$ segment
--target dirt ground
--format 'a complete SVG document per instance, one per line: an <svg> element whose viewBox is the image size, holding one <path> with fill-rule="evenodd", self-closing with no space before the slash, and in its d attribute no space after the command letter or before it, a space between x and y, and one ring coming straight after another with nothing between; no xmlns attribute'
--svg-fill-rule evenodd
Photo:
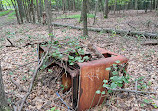
<svg viewBox="0 0 158 111"><path fill-rule="evenodd" d="M107 110L112 111L154 111L158 110L152 105L158 105L158 66L158 45L153 46L151 45L141 45L142 41L147 40L143 38L138 38L124 35L121 36L112 34L89 32L89 37L91 37L91 42L95 45L125 56L129 59L128 72L131 77L130 80L130 84L126 84L125 88L133 90L135 89L135 79L142 77L142 84L147 84L147 87L142 91L156 92L156 95L150 94L152 95L137 95L130 93L115 93L109 97L109 101L102 105L94 107L91 111L96 111L100 110L103 111ZM14 104L25 96L27 92L20 92L18 87L12 82L13 80L21 86L22 86L24 90L28 89L30 82L32 78L33 72L38 63L37 49L36 45L19 48L15 47L5 47L11 44L5 38L9 38L15 45L20 47L28 43L32 43L44 41L48 41L48 33L47 26L44 26L36 24L32 24L28 23L20 25L16 24L15 20L7 21L1 16L0 21L4 20L6 22L0 22L3 25L0 25L0 57L5 88L6 93L8 98L8 102ZM49 86L42 83L48 83L49 77L53 77L59 74L61 69L54 67L52 67L53 72L49 73L46 71L41 72L37 77L36 84L31 94L27 100L25 105L24 110L29 111L45 111L55 106L57 108L64 111L66 110L66 106L62 103L55 93L61 85L60 79L55 83L51 82L51 87L46 87ZM128 11L123 17L119 14L109 16L110 19L104 20L98 17L97 22L93 27L97 27L116 28L122 29L135 30L126 23L129 23L139 31L158 32L158 28L153 25L158 23L158 18L154 16L154 12L150 12L146 14L139 12L139 14L132 12ZM74 37L78 37L82 35L82 31L74 29L60 27L55 27L54 31L56 39L61 38L68 36L73 38ZM71 92L67 92L65 95L59 92L64 101L71 106ZM80 25L77 20L73 19L60 19L55 22L73 24ZM149 27L146 27L144 24L150 20ZM93 20L89 18L89 26L91 25ZM152 102L148 103L144 100L152 100ZM11 23L14 22L14 24Z"/></svg>

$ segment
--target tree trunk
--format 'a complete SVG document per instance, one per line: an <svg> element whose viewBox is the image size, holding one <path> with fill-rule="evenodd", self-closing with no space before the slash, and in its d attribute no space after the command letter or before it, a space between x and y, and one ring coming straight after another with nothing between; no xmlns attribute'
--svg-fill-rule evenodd
<svg viewBox="0 0 158 111"><path fill-rule="evenodd" d="M104 18L108 18L108 0L105 0L104 13Z"/></svg>
<svg viewBox="0 0 158 111"><path fill-rule="evenodd" d="M153 7L152 6L152 2L154 1L151 0L150 5L150 10L151 12Z"/></svg>
<svg viewBox="0 0 158 111"><path fill-rule="evenodd" d="M14 0L15 1L12 0L11 1L16 13L16 16L18 24L20 24L20 20L17 8L16 1Z"/></svg>
<svg viewBox="0 0 158 111"><path fill-rule="evenodd" d="M88 36L87 23L87 0L83 0L83 36Z"/></svg>
<svg viewBox="0 0 158 111"><path fill-rule="evenodd" d="M1 66L1 61L0 64L0 111L6 111L7 107L8 107L7 102L5 95L4 87L2 75Z"/></svg>
<svg viewBox="0 0 158 111"><path fill-rule="evenodd" d="M21 0L17 0L18 8L19 13L21 22L23 25L23 19L25 15L24 12L23 5Z"/></svg>
<svg viewBox="0 0 158 111"><path fill-rule="evenodd" d="M43 7L43 0L39 0L40 13L41 18L42 17Z"/></svg>
<svg viewBox="0 0 158 111"><path fill-rule="evenodd" d="M41 23L41 18L40 13L40 9L38 0L36 0L37 13L38 22Z"/></svg>
<svg viewBox="0 0 158 111"><path fill-rule="evenodd" d="M50 2L47 0L45 0L45 6L47 19L48 27L49 32L49 36L51 40L52 43L53 37L53 32L52 34L53 31L51 21L52 23L52 17L51 6L51 2Z"/></svg>
<svg viewBox="0 0 158 111"><path fill-rule="evenodd" d="M35 23L36 22L35 17L34 5L33 0L31 0L30 9L32 13L33 19L33 23Z"/></svg>
<svg viewBox="0 0 158 111"><path fill-rule="evenodd" d="M135 10L139 9L138 8L138 0L135 0Z"/></svg>
<svg viewBox="0 0 158 111"><path fill-rule="evenodd" d="M98 7L98 0L97 0L95 6L95 12L93 26L95 23L96 19L96 15Z"/></svg>
<svg viewBox="0 0 158 111"><path fill-rule="evenodd" d="M4 10L3 9L2 0L0 0L0 11Z"/></svg>
<svg viewBox="0 0 158 111"><path fill-rule="evenodd" d="M76 11L75 6L75 0L73 0L73 11Z"/></svg>
<svg viewBox="0 0 158 111"><path fill-rule="evenodd" d="M156 11L157 4L157 0L155 0L154 10L155 9Z"/></svg>
<svg viewBox="0 0 158 111"><path fill-rule="evenodd" d="M63 14L65 13L66 7L66 0L62 0L62 4Z"/></svg>
<svg viewBox="0 0 158 111"><path fill-rule="evenodd" d="M115 0L114 11L114 15L115 13L117 4L117 0Z"/></svg>

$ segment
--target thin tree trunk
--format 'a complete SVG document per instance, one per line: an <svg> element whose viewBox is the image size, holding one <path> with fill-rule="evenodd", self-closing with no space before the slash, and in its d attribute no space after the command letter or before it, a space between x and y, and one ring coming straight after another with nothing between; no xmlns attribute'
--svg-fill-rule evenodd
<svg viewBox="0 0 158 111"><path fill-rule="evenodd" d="M138 8L138 0L135 0L135 10L139 9Z"/></svg>
<svg viewBox="0 0 158 111"><path fill-rule="evenodd" d="M98 6L98 2L99 4L98 0L97 0L95 6L95 12L93 25L94 25L96 21L96 17Z"/></svg>
<svg viewBox="0 0 158 111"><path fill-rule="evenodd" d="M108 0L105 0L104 13L104 18L108 18Z"/></svg>
<svg viewBox="0 0 158 111"><path fill-rule="evenodd" d="M40 13L40 9L39 5L38 0L36 0L37 10L37 14L38 22L41 23L41 18Z"/></svg>
<svg viewBox="0 0 158 111"><path fill-rule="evenodd" d="M2 75L1 65L1 61L0 64L0 111L8 111L6 110L8 106L7 105L7 101L5 95L4 87Z"/></svg>
<svg viewBox="0 0 158 111"><path fill-rule="evenodd" d="M115 13L117 4L117 0L115 0L114 11L114 15Z"/></svg>
<svg viewBox="0 0 158 111"><path fill-rule="evenodd" d="M23 25L23 19L25 14L24 13L23 5L21 0L17 0L18 8L19 13L21 22Z"/></svg>
<svg viewBox="0 0 158 111"><path fill-rule="evenodd" d="M11 1L16 13L16 16L18 24L20 24L20 20L17 8L16 1L14 0L15 1L12 0Z"/></svg>
<svg viewBox="0 0 158 111"><path fill-rule="evenodd" d="M75 6L75 0L73 0L73 11L76 11Z"/></svg>
<svg viewBox="0 0 158 111"><path fill-rule="evenodd" d="M66 0L62 0L62 4L63 14L65 13L66 7Z"/></svg>
<svg viewBox="0 0 158 111"><path fill-rule="evenodd" d="M43 0L39 0L40 13L41 18L42 17L43 7Z"/></svg>
<svg viewBox="0 0 158 111"><path fill-rule="evenodd" d="M36 22L35 17L34 5L33 0L31 0L31 6L30 6L33 18L33 23L35 23Z"/></svg>
<svg viewBox="0 0 158 111"><path fill-rule="evenodd" d="M4 10L3 9L2 0L0 0L0 11Z"/></svg>
<svg viewBox="0 0 158 111"><path fill-rule="evenodd" d="M52 18L51 7L51 3L47 0L45 0L45 6L47 18L48 28L49 32L49 36L51 40L52 43L53 37L53 32L52 34L53 31L52 26L51 22L52 24Z"/></svg>
<svg viewBox="0 0 158 111"><path fill-rule="evenodd" d="M87 23L87 0L83 0L83 36L88 36Z"/></svg>

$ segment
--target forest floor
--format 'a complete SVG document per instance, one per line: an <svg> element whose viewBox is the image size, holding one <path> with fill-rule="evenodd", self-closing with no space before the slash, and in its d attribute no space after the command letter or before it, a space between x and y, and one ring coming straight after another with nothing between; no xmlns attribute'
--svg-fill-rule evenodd
<svg viewBox="0 0 158 111"><path fill-rule="evenodd" d="M104 110L115 111L157 111L155 104L158 106L158 54L158 45L141 45L142 41L148 40L149 39L139 37L135 37L124 35L120 36L120 35L92 32L90 30L89 35L91 38L91 42L95 45L106 49L119 54L123 55L129 59L128 72L130 76L130 83L125 85L125 88L135 90L135 78L140 79L138 83L142 89L140 90L154 92L156 91L156 95L137 95L130 93L114 93L110 98L109 102L104 104L103 107L101 105L96 107L91 110L93 111ZM29 86L30 82L32 78L33 72L38 63L36 62L38 61L37 46L35 45L31 46L23 47L26 43L32 43L46 41L48 40L48 31L47 26L36 24L27 23L20 25L16 24L16 20L12 19L11 21L7 20L7 16L2 16L4 17L0 17L0 57L5 88L6 93L8 98L8 102L15 103L21 99L26 95L26 92L21 92L17 86L23 87L23 89L27 90ZM24 109L27 111L34 111L36 110L41 111L45 111L53 107L55 107L61 110L65 111L66 108L59 99L55 93L61 85L60 78L57 83L53 84L49 87L41 82L41 80L47 83L49 79L53 74L58 75L60 69L53 67L53 72L49 73L47 71L41 72L37 77L36 84L31 94L27 100ZM134 30L132 27L134 27L140 31L158 32L158 28L153 24L158 24L158 18L154 16L155 12L150 12L146 14L138 14L135 12L130 11L126 11L126 13L131 13L128 15L123 15L126 17L123 17L119 14L109 16L110 18L106 20L101 19L97 18L97 23L93 27L117 28L129 30ZM75 37L80 37L83 31L74 29L59 27L54 27L54 34L56 38L63 38L67 36L74 38ZM72 19L60 19L55 22L64 23L75 24L79 26L78 20ZM72 105L70 99L71 91L66 94L60 93L67 104ZM13 44L22 48L14 47L5 47L11 44L6 40L6 39L7 38L11 39ZM91 26L93 20L89 18L89 26ZM146 27L145 23L150 21L149 26L150 27ZM128 26L127 23L131 23L132 26ZM16 87L15 83L19 83Z"/></svg>

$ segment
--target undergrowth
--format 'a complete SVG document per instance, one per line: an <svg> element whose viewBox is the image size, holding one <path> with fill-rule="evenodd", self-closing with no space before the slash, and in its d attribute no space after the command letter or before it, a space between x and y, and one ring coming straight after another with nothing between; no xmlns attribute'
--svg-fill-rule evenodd
<svg viewBox="0 0 158 111"><path fill-rule="evenodd" d="M5 11L1 11L0 13L0 17L6 15L10 13L10 11L13 11L11 10L7 10Z"/></svg>
<svg viewBox="0 0 158 111"><path fill-rule="evenodd" d="M69 18L80 19L81 15L77 14L78 15L71 15L64 17L66 16L59 17L56 19ZM88 19L89 18L93 18L95 16L92 14L87 14Z"/></svg>

